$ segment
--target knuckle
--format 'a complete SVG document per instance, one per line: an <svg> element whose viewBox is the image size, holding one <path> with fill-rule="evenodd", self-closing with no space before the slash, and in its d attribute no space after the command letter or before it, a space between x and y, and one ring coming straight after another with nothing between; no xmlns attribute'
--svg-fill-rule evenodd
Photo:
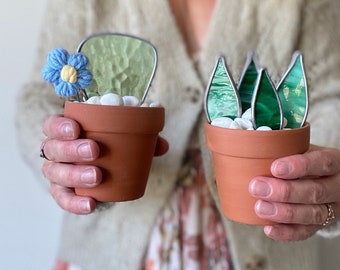
<svg viewBox="0 0 340 270"><path fill-rule="evenodd" d="M292 206L287 206L285 210L284 217L284 218L287 224L288 223L292 223L292 222L294 219L295 214L294 209Z"/></svg>
<svg viewBox="0 0 340 270"><path fill-rule="evenodd" d="M285 182L284 181L281 187L280 193L282 197L281 198L282 201L285 202L289 202L292 190L292 186L290 182L288 181Z"/></svg>
<svg viewBox="0 0 340 270"><path fill-rule="evenodd" d="M324 210L322 206L316 206L318 207L313 207L312 213L314 221L314 223L319 225L324 223L323 222L326 220L326 217L324 217L324 213L323 209Z"/></svg>
<svg viewBox="0 0 340 270"><path fill-rule="evenodd" d="M312 182L309 188L310 190L310 203L317 204L323 202L325 199L325 189L324 189L322 184L321 181L315 182L317 181L312 181Z"/></svg>
<svg viewBox="0 0 340 270"><path fill-rule="evenodd" d="M323 161L322 165L323 173L327 175L332 173L334 166L334 162L332 157L331 154L326 151L323 151L323 155L322 160Z"/></svg>

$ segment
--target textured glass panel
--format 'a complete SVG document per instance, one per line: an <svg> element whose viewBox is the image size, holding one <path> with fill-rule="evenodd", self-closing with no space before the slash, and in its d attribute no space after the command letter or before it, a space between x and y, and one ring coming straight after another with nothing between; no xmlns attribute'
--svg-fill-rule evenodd
<svg viewBox="0 0 340 270"><path fill-rule="evenodd" d="M89 58L89 62L88 69L92 72L94 79L87 91L89 94L94 93L102 95L109 90L122 96L130 95L135 96L144 102L146 94L154 75L157 63L157 54L155 49L150 43L138 38L126 35L114 34L108 34L101 34L92 36L87 39L80 45L78 50L84 54Z"/></svg>
<svg viewBox="0 0 340 270"><path fill-rule="evenodd" d="M281 105L275 88L266 70L262 69L260 72L255 91L254 97L252 103L254 123L256 128L263 126L268 126L274 129L282 129L282 125L283 121Z"/></svg>
<svg viewBox="0 0 340 270"><path fill-rule="evenodd" d="M242 113L244 113L247 109L251 108L251 103L254 91L256 85L256 81L258 76L258 72L256 63L253 57L254 56L253 52L249 52L251 53L248 53L247 59L242 75L239 82L238 87L239 92L242 103Z"/></svg>
<svg viewBox="0 0 340 270"><path fill-rule="evenodd" d="M277 89L282 105L283 112L284 116L287 120L287 127L292 128L297 128L302 127L304 123L307 115L308 105L308 97L306 80L304 71L302 55L298 52L294 54L291 65L281 81L278 86Z"/></svg>
<svg viewBox="0 0 340 270"><path fill-rule="evenodd" d="M218 117L226 116L233 119L241 115L241 111L239 99L238 92L234 83L226 67L225 62L223 57L219 57L212 76L209 86L207 90L206 103L206 111L209 122Z"/></svg>

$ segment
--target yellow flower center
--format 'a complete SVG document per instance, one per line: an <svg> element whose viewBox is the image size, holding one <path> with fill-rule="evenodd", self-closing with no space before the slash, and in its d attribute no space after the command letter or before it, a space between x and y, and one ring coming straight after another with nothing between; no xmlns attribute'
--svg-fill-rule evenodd
<svg viewBox="0 0 340 270"><path fill-rule="evenodd" d="M69 65L66 65L62 68L61 73L61 79L66 82L75 83L77 80L77 71L74 67Z"/></svg>

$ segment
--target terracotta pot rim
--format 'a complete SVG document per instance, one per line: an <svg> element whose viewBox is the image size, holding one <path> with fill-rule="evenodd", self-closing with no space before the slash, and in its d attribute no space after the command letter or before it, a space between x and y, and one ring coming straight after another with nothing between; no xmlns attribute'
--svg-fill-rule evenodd
<svg viewBox="0 0 340 270"><path fill-rule="evenodd" d="M227 133L232 133L236 134L241 133L239 134L244 135L248 133L248 135L252 135L264 136L269 135L266 133L271 133L277 135L289 132L290 133L298 133L306 129L308 129L311 127L310 126L309 122L306 122L303 127L291 129L273 130L245 130L237 129L225 128L217 126L214 126L207 122L206 121L206 125L211 127L211 128L216 130L216 132Z"/></svg>
<svg viewBox="0 0 340 270"><path fill-rule="evenodd" d="M207 122L205 123L206 135L206 142L209 149L214 152L223 155L228 155L237 157L258 158L275 158L295 154L303 153L307 151L309 147L310 135L310 126L308 122L301 128L285 130L259 131L249 130L236 130L213 126Z"/></svg>
<svg viewBox="0 0 340 270"><path fill-rule="evenodd" d="M77 102L72 102L66 101L64 112L65 116L72 115L72 118L80 123L83 130L88 131L111 133L111 132L118 133L152 134L158 133L163 129L164 125L165 111L163 107L144 107L122 106L112 106L106 105L88 104Z"/></svg>

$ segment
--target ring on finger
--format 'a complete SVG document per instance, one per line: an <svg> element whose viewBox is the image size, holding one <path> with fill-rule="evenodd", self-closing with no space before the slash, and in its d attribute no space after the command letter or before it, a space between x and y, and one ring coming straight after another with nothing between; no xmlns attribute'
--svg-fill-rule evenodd
<svg viewBox="0 0 340 270"><path fill-rule="evenodd" d="M328 203L324 205L327 207L327 217L325 221L323 222L322 226L327 226L333 223L334 221L335 223L335 219L336 219L332 205L333 204Z"/></svg>
<svg viewBox="0 0 340 270"><path fill-rule="evenodd" d="M45 159L49 161L51 160L45 155L45 153L44 148L46 144L47 140L44 140L41 145L40 150L40 157Z"/></svg>

